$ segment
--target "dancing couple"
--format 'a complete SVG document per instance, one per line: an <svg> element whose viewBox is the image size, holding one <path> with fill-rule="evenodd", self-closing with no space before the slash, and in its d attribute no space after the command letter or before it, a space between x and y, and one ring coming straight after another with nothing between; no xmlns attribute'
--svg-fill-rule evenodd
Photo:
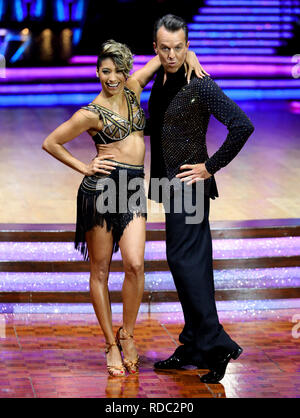
<svg viewBox="0 0 300 418"><path fill-rule="evenodd" d="M151 179L178 179L183 188L186 182L195 195L198 180L204 183L203 194L204 213L201 223L189 225L185 222L187 214L184 209L179 213L175 208L175 193L170 194L169 209L166 213L166 239L167 259L184 313L185 325L179 337L181 344L170 358L154 364L155 369L172 369L191 364L211 370L200 379L204 382L213 383L222 380L229 360L238 358L242 350L228 335L219 322L215 304L212 262L212 244L209 223L209 200L219 196L213 174L233 160L253 131L253 126L242 110L226 96L200 65L195 54L188 50L189 45L187 25L182 18L167 14L156 22L154 30L154 49L157 55L143 67L129 76L133 61L132 54L126 45L110 40L102 44L97 63L97 73L102 89L99 95L90 103L80 109L68 120L53 131L44 141L43 148L58 160L84 175L77 197L77 218L75 238L75 246L90 263L90 293L94 309L106 341L106 356L108 373L113 376L139 373L139 358L133 339L135 325L144 290L144 251L145 247L147 200L143 189L145 145L143 132L146 124L144 112L140 105L140 96L144 87L156 75L149 102L151 151ZM123 324L114 336L108 284L108 279L112 254L119 249L122 256L125 275L122 289L123 311ZM89 133L95 143L97 155L89 164L85 164L67 151L64 145L85 131ZM209 158L206 147L206 132L211 113L228 127L228 136L217 152ZM119 187L121 178L127 182L127 206L120 205L120 195L125 187ZM107 198L113 196L114 210L105 211ZM161 194L153 196L153 184L150 180L149 197L161 202ZM138 185L138 192L129 185L135 181ZM108 180L113 181L116 187L111 187Z"/></svg>

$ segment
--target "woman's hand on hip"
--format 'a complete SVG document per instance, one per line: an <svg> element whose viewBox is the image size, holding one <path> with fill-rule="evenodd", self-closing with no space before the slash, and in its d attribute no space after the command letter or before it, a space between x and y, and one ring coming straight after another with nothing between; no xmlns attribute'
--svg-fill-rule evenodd
<svg viewBox="0 0 300 418"><path fill-rule="evenodd" d="M86 171L85 175L89 176L98 173L106 174L110 174L112 170L114 170L116 165L114 161L109 161L106 159L110 159L114 158L114 155L110 154L106 154L108 155L102 155L94 158L91 162L91 163L86 166Z"/></svg>

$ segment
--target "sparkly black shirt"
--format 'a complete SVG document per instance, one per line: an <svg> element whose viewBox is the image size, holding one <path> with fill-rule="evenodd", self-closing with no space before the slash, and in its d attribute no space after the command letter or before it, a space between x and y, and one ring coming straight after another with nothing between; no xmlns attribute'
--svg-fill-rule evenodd
<svg viewBox="0 0 300 418"><path fill-rule="evenodd" d="M164 71L163 66L158 70L149 101L149 129L151 145L151 178L157 178L168 177L171 181L180 171L180 165L189 164L205 163L206 169L213 176L204 181L204 193L212 198L218 197L218 192L213 174L231 162L241 149L254 130L252 123L247 116L234 101L232 101L210 77L206 76L201 79L194 76L188 85L186 81L184 65L175 74L168 73L166 81L163 85ZM222 146L209 158L207 151L206 140L207 128L211 114L228 128L228 134ZM148 193L151 199L151 186Z"/></svg>

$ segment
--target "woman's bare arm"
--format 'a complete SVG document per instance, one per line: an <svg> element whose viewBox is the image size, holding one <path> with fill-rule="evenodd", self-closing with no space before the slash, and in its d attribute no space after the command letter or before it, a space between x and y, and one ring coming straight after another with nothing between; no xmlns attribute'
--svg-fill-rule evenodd
<svg viewBox="0 0 300 418"><path fill-rule="evenodd" d="M151 81L154 75L158 70L161 65L158 55L153 58L146 64L140 69L134 72L128 79L126 84L130 88L136 92L136 94L140 94L145 86ZM187 78L188 84L193 70L194 70L197 77L200 78L204 77L205 75L209 75L203 68L199 62L197 56L193 51L188 51L185 63L187 72Z"/></svg>
<svg viewBox="0 0 300 418"><path fill-rule="evenodd" d="M90 164L86 164L74 157L63 145L64 144L71 141L84 132L92 128L99 130L98 123L99 125L99 119L87 110L79 110L68 120L56 128L43 142L42 148L54 157L66 165L85 175L91 175L97 172L107 173L105 169L111 169L113 164L110 162L101 163L100 161L106 158L113 158L113 154L102 156L93 160Z"/></svg>
<svg viewBox="0 0 300 418"><path fill-rule="evenodd" d="M126 83L127 87L131 89L139 96L144 88L153 77L156 72L160 68L161 64L160 60L158 56L156 56L149 61L140 69L134 72L128 79Z"/></svg>
<svg viewBox="0 0 300 418"><path fill-rule="evenodd" d="M136 71L131 75L129 79L132 79L137 80L142 90L144 88L153 77L156 72L160 68L161 64L160 60L158 56L156 56L150 60L140 69Z"/></svg>

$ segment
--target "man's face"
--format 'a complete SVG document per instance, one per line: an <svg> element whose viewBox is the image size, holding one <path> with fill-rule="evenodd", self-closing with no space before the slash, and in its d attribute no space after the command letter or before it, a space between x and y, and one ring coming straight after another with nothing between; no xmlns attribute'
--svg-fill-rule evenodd
<svg viewBox="0 0 300 418"><path fill-rule="evenodd" d="M163 26L158 29L157 34L157 41L153 43L154 48L155 52L159 55L161 63L167 73L175 73L182 66L185 61L189 45L189 42L186 42L185 33L183 29L173 32L169 31Z"/></svg>

